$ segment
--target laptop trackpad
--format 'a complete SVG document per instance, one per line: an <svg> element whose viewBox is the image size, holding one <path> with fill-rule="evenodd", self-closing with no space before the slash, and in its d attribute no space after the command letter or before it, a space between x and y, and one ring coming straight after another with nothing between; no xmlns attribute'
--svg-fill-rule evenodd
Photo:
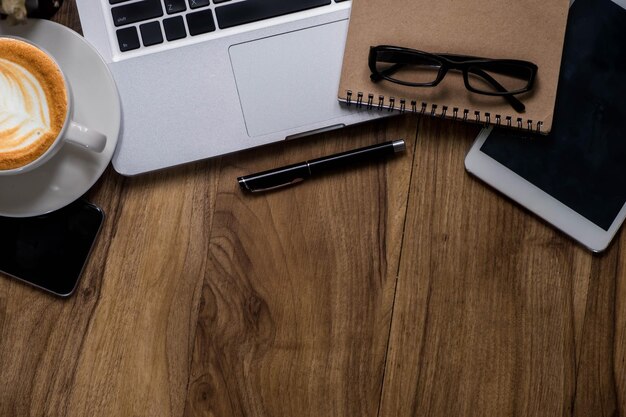
<svg viewBox="0 0 626 417"><path fill-rule="evenodd" d="M291 129L330 119L338 116L337 92L338 88L348 21L335 22L231 46L229 52L248 133L252 137Z"/></svg>

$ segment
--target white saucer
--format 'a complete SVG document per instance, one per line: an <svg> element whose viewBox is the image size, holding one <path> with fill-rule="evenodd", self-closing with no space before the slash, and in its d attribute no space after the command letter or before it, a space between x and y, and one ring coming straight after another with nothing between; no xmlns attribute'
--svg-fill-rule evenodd
<svg viewBox="0 0 626 417"><path fill-rule="evenodd" d="M90 128L104 133L107 137L107 145L101 154L78 149L65 143L62 148L52 159L33 171L15 176L0 177L0 215L11 217L30 217L50 212L61 208L76 200L92 187L102 174L112 158L119 136L121 113L120 101L115 83L106 65L96 50L79 35L67 27L45 20L31 20L25 25L12 26L0 21L0 35L9 35L18 36L35 42L48 51L57 61L63 69L69 82L74 100L74 120Z"/></svg>

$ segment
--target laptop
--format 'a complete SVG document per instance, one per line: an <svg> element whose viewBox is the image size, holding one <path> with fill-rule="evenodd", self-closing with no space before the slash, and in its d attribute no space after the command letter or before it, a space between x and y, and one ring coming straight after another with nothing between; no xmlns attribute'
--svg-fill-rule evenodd
<svg viewBox="0 0 626 417"><path fill-rule="evenodd" d="M344 0L76 0L84 36L99 52L109 67L117 84L121 99L123 118L121 134L112 162L116 171L124 175L134 175L225 154L282 140L301 137L383 116L382 112L348 108L338 102L337 95L351 2Z"/></svg>

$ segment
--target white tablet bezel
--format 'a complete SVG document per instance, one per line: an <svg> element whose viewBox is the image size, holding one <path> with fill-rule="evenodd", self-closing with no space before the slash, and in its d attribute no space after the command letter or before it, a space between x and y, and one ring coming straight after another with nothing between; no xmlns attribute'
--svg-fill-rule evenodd
<svg viewBox="0 0 626 417"><path fill-rule="evenodd" d="M465 167L468 172L485 182L508 197L525 207L586 247L593 252L601 252L608 246L626 217L626 203L621 209L608 230L604 230L511 170L480 150L481 147L491 132L493 127L482 129L465 159Z"/></svg>

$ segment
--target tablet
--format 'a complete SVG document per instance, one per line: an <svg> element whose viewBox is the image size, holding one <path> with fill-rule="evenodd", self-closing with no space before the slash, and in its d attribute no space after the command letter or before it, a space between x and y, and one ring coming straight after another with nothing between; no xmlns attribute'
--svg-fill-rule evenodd
<svg viewBox="0 0 626 417"><path fill-rule="evenodd" d="M553 128L549 135L537 135L526 131L491 127L482 130L465 159L466 170L476 176L547 221L596 253L606 248L626 217L626 46L623 29L626 25L626 4L620 1L604 0L576 0L570 9L555 109Z"/></svg>

